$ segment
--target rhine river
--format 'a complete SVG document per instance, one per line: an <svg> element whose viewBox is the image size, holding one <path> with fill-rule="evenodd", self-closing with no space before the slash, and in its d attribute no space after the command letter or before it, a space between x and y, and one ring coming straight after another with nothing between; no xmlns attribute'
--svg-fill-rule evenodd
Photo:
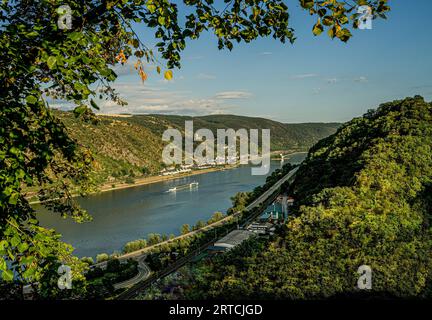
<svg viewBox="0 0 432 320"><path fill-rule="evenodd" d="M62 235L62 240L73 245L75 249L74 253L79 257L86 256L94 257L99 253L111 253L121 250L126 243L133 240L146 238L149 233L170 234L178 235L183 224L195 225L198 220L207 221L215 211L220 211L224 213L231 205L231 199L237 192L252 191L255 187L264 183L266 176L251 176L251 166L243 165L233 169L222 171L218 171L146 185L119 190L115 190L89 196L78 200L82 207L88 210L94 219L90 222L78 224L69 219L62 219L58 214L54 214L37 207L39 220L43 226L53 228ZM200 185L196 188L180 190L176 192L167 192L169 188L197 181ZM306 153L298 153L289 156L286 162L299 163L305 158ZM272 161L270 173L281 166L281 161Z"/></svg>

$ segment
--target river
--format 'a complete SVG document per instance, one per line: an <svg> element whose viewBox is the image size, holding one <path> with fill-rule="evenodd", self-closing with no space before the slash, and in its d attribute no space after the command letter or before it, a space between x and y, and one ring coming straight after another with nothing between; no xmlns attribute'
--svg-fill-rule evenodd
<svg viewBox="0 0 432 320"><path fill-rule="evenodd" d="M193 225L199 220L208 220L215 211L225 212L231 205L230 198L238 192L249 191L265 182L266 176L252 176L250 165L243 165L233 169L219 171L145 185L119 190L115 190L89 196L78 200L82 207L88 210L94 219L90 222L78 224L69 219L63 219L57 214L53 214L38 206L38 217L43 226L53 228L62 235L62 240L73 245L75 249L74 253L79 257L86 256L94 257L99 253L105 252L110 254L116 251L120 251L127 242L142 238L146 238L149 233L170 234L178 235L183 224ZM175 192L166 192L169 188L197 181L200 185L196 188L182 190ZM304 159L306 153L297 153L289 156L286 162L299 163ZM281 161L271 161L271 172L281 167Z"/></svg>

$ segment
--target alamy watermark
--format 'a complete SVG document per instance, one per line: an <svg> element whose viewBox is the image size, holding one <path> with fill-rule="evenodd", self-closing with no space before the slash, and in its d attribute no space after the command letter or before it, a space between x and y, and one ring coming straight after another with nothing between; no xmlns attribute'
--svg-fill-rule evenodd
<svg viewBox="0 0 432 320"><path fill-rule="evenodd" d="M372 288L372 269L370 266L366 265L362 265L358 268L357 273L360 275L357 282L357 288L361 290L371 290Z"/></svg>
<svg viewBox="0 0 432 320"><path fill-rule="evenodd" d="M72 271L70 266L64 265L60 265L57 271L57 272L60 276L57 281L57 285L60 290L71 289L72 289Z"/></svg>
<svg viewBox="0 0 432 320"><path fill-rule="evenodd" d="M58 15L59 13L59 17L57 21L57 25L59 29L64 30L68 30L72 29L72 11L69 5L61 5L57 10Z"/></svg>
<svg viewBox="0 0 432 320"><path fill-rule="evenodd" d="M216 140L214 134L210 129L201 128L194 132L193 125L193 121L185 121L184 140L184 147L182 133L177 129L172 128L165 130L162 136L163 141L169 142L162 151L162 161L167 165L178 165L195 166L233 164L237 163L246 164L250 162L255 165L260 165L260 167L252 167L251 170L252 175L266 175L270 169L270 129L261 129L261 138L258 129L250 129L248 135L248 130L244 129L216 129ZM194 142L200 142L200 143L194 150ZM237 149L237 140L239 141L239 153ZM217 155L215 158L215 139L216 141L216 151ZM259 148L261 140L261 153L259 153Z"/></svg>
<svg viewBox="0 0 432 320"><path fill-rule="evenodd" d="M358 20L358 28L362 30L371 29L372 29L372 22L373 16L371 7L366 5L362 5L357 8L357 12L359 15L357 22Z"/></svg>

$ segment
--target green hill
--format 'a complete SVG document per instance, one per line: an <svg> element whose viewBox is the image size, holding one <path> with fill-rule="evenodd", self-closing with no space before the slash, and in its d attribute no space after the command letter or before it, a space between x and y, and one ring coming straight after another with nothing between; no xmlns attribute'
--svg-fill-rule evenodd
<svg viewBox="0 0 432 320"><path fill-rule="evenodd" d="M95 158L95 170L94 177L98 183L101 183L146 175L153 175L159 172L163 167L161 156L163 147L162 134L167 128L176 128L183 132L185 120L194 120L194 130L201 128L207 128L215 132L219 128L223 129L230 128L236 129L243 128L248 129L255 128L260 129L265 128L271 130L271 150L306 151L318 140L335 132L341 124L333 123L285 124L267 119L228 115L222 115L195 117L165 115L97 116L99 122L95 124L76 119L71 112L56 112L56 113L66 125L71 136L81 144L91 150Z"/></svg>
<svg viewBox="0 0 432 320"><path fill-rule="evenodd" d="M201 128L207 128L213 131L216 136L216 129L226 129L231 128L237 130L241 128L250 129L271 129L271 150L300 151L306 151L315 143L319 140L334 133L341 123L311 123L287 124L263 118L239 116L235 115L212 115L195 117L166 115L152 115L150 116L136 116L129 120L136 123L147 124L150 119L155 118L160 120L164 123L170 123L172 126L183 130L185 121L190 120L194 120L194 130ZM158 133L162 134L162 129Z"/></svg>
<svg viewBox="0 0 432 320"><path fill-rule="evenodd" d="M361 117L344 124L334 135L322 140L311 149L307 158L300 168L288 192L296 198L296 206L288 223L279 236L263 248L261 244L249 243L213 261L211 265L202 266L201 273L194 277L199 280L190 297L233 298L301 299L322 298L341 295L351 297L360 293L367 296L394 297L432 297L432 231L431 227L432 191L432 104L424 101L422 97L416 97L384 104ZM362 264L372 268L372 290L360 292L357 287L358 269Z"/></svg>

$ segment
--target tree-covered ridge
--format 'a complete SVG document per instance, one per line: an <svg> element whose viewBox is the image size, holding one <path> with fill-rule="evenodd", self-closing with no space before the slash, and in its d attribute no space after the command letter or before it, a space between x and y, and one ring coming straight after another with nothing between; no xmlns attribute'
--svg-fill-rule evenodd
<svg viewBox="0 0 432 320"><path fill-rule="evenodd" d="M296 179L290 188L300 205L286 226L283 235L269 245L267 249L235 260L227 258L215 263L199 285L201 294L211 297L234 298L238 297L261 298L323 298L342 294L352 295L357 293L358 268L362 265L369 265L372 269L372 290L367 293L373 295L430 297L432 262L432 237L430 224L432 165L432 104L424 101L422 97L415 97L383 104L375 111L370 111L362 117L355 119L341 127L336 134L319 142L310 152L307 160L298 171Z"/></svg>
<svg viewBox="0 0 432 320"><path fill-rule="evenodd" d="M311 195L315 194L325 188L352 185L358 180L357 173L363 169L367 169L367 165L381 153L389 156L391 148L393 155L403 142L407 147L406 151L401 150L399 162L403 161L411 169L422 165L417 162L409 163L415 156L410 151L412 146L407 142L415 138L422 138L426 139L430 124L431 110L430 104L425 103L422 97L417 96L400 101L395 101L383 104L376 110L370 110L362 117L356 118L340 127L337 133L322 140L311 148L308 156L304 164L300 169L292 188L300 200L304 202L310 201ZM430 145L419 141L425 148ZM427 158L420 161L431 159Z"/></svg>
<svg viewBox="0 0 432 320"><path fill-rule="evenodd" d="M96 116L97 123L84 122L74 117L71 112L55 112L56 116L64 123L69 135L83 146L91 151L94 158L93 172L92 176L98 184L118 180L156 174L163 168L162 157L162 151L164 144L161 137L165 129L176 128L183 133L186 120L194 120L194 131L203 128L208 128L214 132L215 138L217 129L239 128L252 129L271 129L271 150L300 151L306 151L318 140L335 132L341 124L335 123L324 123L286 124L266 119L241 116L228 115L206 116L200 117L156 115L139 115L119 117L113 116Z"/></svg>
<svg viewBox="0 0 432 320"><path fill-rule="evenodd" d="M231 128L237 130L243 128L248 129L270 129L271 133L271 151L279 150L296 151L306 151L319 140L334 133L341 123L290 123L288 124L260 117L250 117L227 114L221 114L219 115L212 115L192 117L184 116L162 115L153 115L158 118L173 124L177 127L184 128L184 122L187 120L194 120L194 130L201 128L208 128L216 135L217 129L227 129Z"/></svg>

